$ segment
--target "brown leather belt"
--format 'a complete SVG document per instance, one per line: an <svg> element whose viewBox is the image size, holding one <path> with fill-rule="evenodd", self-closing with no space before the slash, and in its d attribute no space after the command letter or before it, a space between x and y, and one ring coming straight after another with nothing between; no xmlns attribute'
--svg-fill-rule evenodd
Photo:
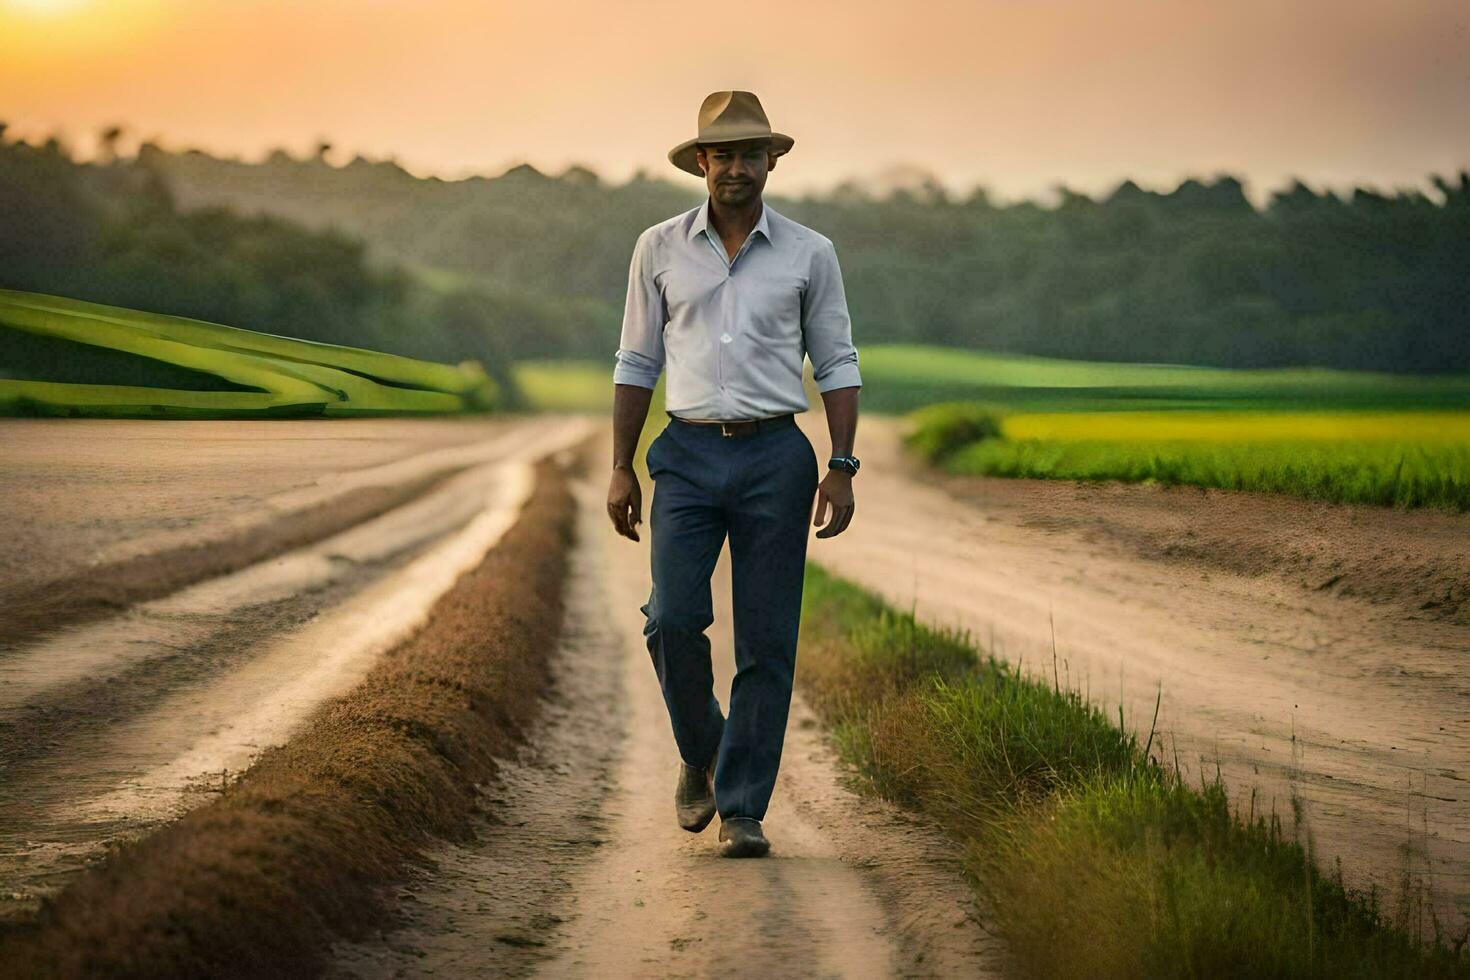
<svg viewBox="0 0 1470 980"><path fill-rule="evenodd" d="M761 419L737 420L698 420L682 418L670 412L666 412L672 420L693 426L718 426L722 436L728 437L752 435L759 432L796 425L794 412Z"/></svg>

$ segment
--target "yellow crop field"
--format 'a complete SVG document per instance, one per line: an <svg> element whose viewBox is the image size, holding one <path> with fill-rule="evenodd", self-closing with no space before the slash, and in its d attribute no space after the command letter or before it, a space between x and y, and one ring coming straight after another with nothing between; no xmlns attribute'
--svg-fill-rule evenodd
<svg viewBox="0 0 1470 980"><path fill-rule="evenodd" d="M1324 412L1186 411L1140 411L1026 413L1003 416L1001 427L1005 437L1015 440L1165 442L1249 443L1301 441L1470 443L1470 412L1434 411L1369 412L1339 411Z"/></svg>

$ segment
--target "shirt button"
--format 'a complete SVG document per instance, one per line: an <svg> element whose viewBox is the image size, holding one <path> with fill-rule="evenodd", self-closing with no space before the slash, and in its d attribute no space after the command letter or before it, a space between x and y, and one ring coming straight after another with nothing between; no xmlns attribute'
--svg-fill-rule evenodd
<svg viewBox="0 0 1470 980"><path fill-rule="evenodd" d="M733 339L731 335L727 333L721 335L721 343L730 343Z"/></svg>

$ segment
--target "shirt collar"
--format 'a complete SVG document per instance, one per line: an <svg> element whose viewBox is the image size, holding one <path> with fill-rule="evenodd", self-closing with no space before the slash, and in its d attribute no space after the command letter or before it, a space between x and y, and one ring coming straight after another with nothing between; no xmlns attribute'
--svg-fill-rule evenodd
<svg viewBox="0 0 1470 980"><path fill-rule="evenodd" d="M709 221L710 200L707 196L697 214L691 226L688 237L692 240L698 233L705 232L711 241L715 241L714 233L710 230ZM769 218L771 211L769 205L763 202L762 213L752 233L758 232L762 234L768 242L772 242Z"/></svg>

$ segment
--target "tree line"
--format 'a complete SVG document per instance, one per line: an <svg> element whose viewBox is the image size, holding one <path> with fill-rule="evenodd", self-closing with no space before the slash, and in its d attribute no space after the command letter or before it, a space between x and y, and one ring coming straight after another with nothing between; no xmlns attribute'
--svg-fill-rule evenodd
<svg viewBox="0 0 1470 980"><path fill-rule="evenodd" d="M1098 198L1060 188L1058 203L996 203L982 190L956 198L931 181L878 195L851 184L797 198L781 196L779 169L766 187L772 207L826 234L837 243L858 343L923 342L986 350L1089 359L1244 367L1307 366L1416 372L1470 371L1470 173L1431 178L1435 191L1316 190L1297 180L1257 208L1234 176L1184 180L1168 192L1145 190L1129 180ZM170 228L235 222L252 233L322 243L318 267L285 250L258 258L256 288L315 312L305 320L274 316L275 332L315 329L331 340L439 357L473 348L524 357L611 357L616 348L631 245L643 228L701 202L705 190L692 178L677 183L644 173L616 185L579 166L552 177L524 164L498 176L449 181L414 176L391 159L329 164L326 143L305 159L278 150L260 162L223 159L195 150L172 152L146 142L135 156L86 167L129 189L110 195L119 207L166 199ZM222 303L215 285L191 279L200 274L154 258L139 289L188 292L193 304ZM426 319L402 316L414 283L461 315ZM125 238L152 238L135 213L119 226ZM275 312L263 302L251 322L263 322ZM361 271L341 279L341 261ZM0 275L14 278L1 250Z"/></svg>
<svg viewBox="0 0 1470 980"><path fill-rule="evenodd" d="M506 391L513 392L510 354L493 311L472 288L432 289L397 265L375 261L361 238L343 231L311 229L286 218L264 213L243 215L221 206L183 207L165 176L150 166L105 152L94 162L80 163L56 137L38 146L7 138L0 123L0 286L212 321L278 335L367 348L445 362L477 358ZM67 382L145 384L211 389L227 386L216 379L123 354L0 330L0 376ZM108 131L103 145L117 138L117 130Z"/></svg>

